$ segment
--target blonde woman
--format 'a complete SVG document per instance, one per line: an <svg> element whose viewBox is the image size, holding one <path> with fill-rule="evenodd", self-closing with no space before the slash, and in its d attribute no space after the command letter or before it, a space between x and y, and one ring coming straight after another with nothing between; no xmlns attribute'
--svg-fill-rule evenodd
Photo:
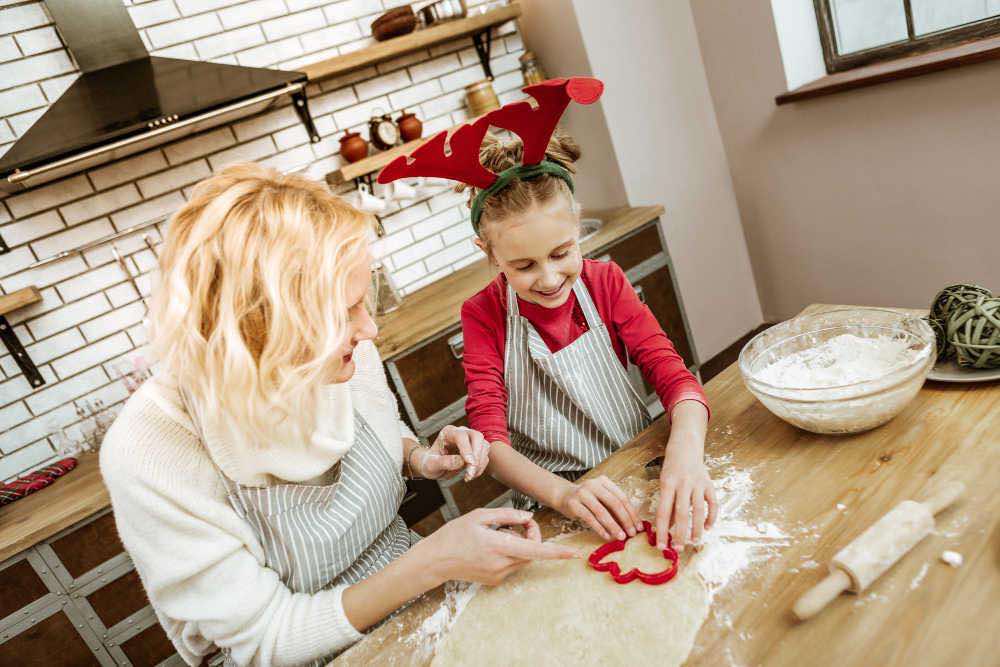
<svg viewBox="0 0 1000 667"><path fill-rule="evenodd" d="M319 664L359 639L362 633L410 599L450 579L495 583L533 559L575 557L567 549L543 543L529 513L508 509L478 510L451 522L416 544L397 513L405 489L402 473L434 479L466 468L468 476L481 475L488 462L487 444L479 432L447 427L431 448L422 448L400 419L372 340L377 331L366 307L371 258L367 246L368 219L314 182L250 164L229 168L199 184L169 225L151 309L151 343L159 370L127 403L101 447L101 469L111 496L119 534L135 565L160 621L181 656L191 665L221 647L229 664ZM524 536L496 530L496 526L520 527Z"/></svg>

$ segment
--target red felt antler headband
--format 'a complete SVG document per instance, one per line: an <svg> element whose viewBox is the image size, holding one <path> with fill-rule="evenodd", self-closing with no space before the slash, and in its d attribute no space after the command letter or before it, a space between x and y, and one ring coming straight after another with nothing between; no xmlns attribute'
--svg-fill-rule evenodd
<svg viewBox="0 0 1000 667"><path fill-rule="evenodd" d="M523 142L523 158L521 168L536 165L543 161L548 144L558 122L571 100L586 105L600 99L604 86L600 80L588 77L572 77L548 80L522 89L538 103L534 107L526 100L508 104L481 117L470 124L463 125L448 138L448 130L442 131L420 146L409 155L397 157L382 170L377 180L383 184L402 178L424 176L449 178L485 190L497 181L498 175L483 167L479 160L479 151L484 137L490 126L506 129L518 135Z"/></svg>

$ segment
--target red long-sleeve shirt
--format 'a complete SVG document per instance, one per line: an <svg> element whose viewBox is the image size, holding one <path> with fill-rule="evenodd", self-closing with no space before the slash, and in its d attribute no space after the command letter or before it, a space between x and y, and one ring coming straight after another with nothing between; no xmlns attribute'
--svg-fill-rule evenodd
<svg viewBox="0 0 1000 667"><path fill-rule="evenodd" d="M647 382L654 387L668 416L679 401L694 399L708 407L704 391L683 361L647 306L640 301L621 268L614 262L584 260L581 276L609 333L615 353L625 368L629 358L638 366ZM501 274L482 290L464 303L461 312L464 342L463 363L468 394L466 409L470 427L483 433L488 441L510 442L507 426L508 396L504 379L504 355L506 340L507 294L505 277ZM557 352L578 338L588 327L574 292L561 307L551 309L518 298L519 311L534 327L552 352Z"/></svg>

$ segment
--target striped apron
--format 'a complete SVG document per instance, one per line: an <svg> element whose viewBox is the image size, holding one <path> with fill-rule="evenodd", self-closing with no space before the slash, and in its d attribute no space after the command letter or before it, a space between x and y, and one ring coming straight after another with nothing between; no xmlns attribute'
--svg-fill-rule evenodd
<svg viewBox="0 0 1000 667"><path fill-rule="evenodd" d="M338 480L330 486L283 484L266 487L247 487L232 481L219 471L233 509L251 526L264 549L266 566L275 571L292 592L311 594L336 585L356 583L370 576L407 551L411 545L410 533L398 512L406 488L399 468L361 415L355 412L355 443L341 460ZM328 664L331 655L308 664L317 666ZM227 651L225 665L235 665Z"/></svg>
<svg viewBox="0 0 1000 667"><path fill-rule="evenodd" d="M505 363L505 382L508 393L508 428L513 446L535 464L573 482L633 438L653 421L648 410L632 385L613 348L609 334L581 278L572 285L589 329L563 349L553 354L530 322L520 315L516 293L508 282ZM515 507L526 508L533 504L531 498L515 491L512 499Z"/></svg>

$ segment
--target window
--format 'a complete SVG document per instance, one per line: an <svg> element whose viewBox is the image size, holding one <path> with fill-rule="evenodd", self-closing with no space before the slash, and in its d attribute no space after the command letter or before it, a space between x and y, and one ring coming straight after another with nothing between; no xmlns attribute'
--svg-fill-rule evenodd
<svg viewBox="0 0 1000 667"><path fill-rule="evenodd" d="M814 0L824 58L829 74L879 61L893 59L995 35L1000 34L1000 0Z"/></svg>

